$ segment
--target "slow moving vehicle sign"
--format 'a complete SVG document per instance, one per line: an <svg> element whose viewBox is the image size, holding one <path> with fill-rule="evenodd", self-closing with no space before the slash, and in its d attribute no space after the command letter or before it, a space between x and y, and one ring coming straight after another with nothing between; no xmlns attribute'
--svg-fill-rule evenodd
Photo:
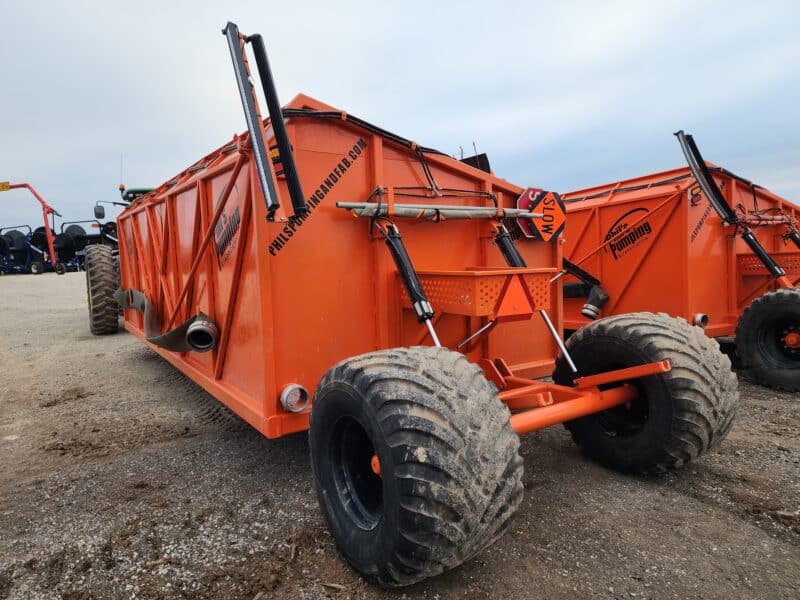
<svg viewBox="0 0 800 600"><path fill-rule="evenodd" d="M518 224L526 238L538 239L546 242L559 237L564 230L566 219L565 205L557 193L535 188L528 188L520 196L517 201L517 208L537 213L537 217L529 218L517 218Z"/></svg>

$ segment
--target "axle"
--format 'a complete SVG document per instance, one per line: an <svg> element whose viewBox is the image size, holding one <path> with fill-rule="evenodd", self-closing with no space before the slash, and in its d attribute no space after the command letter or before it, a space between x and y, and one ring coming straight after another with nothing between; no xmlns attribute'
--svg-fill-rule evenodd
<svg viewBox="0 0 800 600"><path fill-rule="evenodd" d="M583 395L571 400L568 400L539 408L529 410L512 415L510 420L512 428L520 435L602 411L634 401L638 398L638 392L634 386L628 384L603 391L588 391Z"/></svg>

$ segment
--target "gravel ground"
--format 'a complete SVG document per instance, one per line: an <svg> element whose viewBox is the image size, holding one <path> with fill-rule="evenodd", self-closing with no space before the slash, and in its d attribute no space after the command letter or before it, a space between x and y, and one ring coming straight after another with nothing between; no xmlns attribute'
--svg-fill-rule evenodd
<svg viewBox="0 0 800 600"><path fill-rule="evenodd" d="M731 434L717 451L676 474L653 478L622 477L584 459L561 427L552 428L523 438L526 497L511 530L499 543L456 571L404 590L388 592L367 585L341 561L324 526L313 492L305 434L268 442L127 333L95 339L88 332L83 274L0 277L0 366L0 598L435 598L800 598L800 400L798 395L774 392L743 381L739 418Z"/></svg>

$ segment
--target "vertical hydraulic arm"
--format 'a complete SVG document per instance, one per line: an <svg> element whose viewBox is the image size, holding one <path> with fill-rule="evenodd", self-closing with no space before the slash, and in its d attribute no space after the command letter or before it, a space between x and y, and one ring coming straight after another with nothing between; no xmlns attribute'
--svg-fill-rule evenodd
<svg viewBox="0 0 800 600"><path fill-rule="evenodd" d="M275 137L295 216L303 216L307 214L307 210L291 147L283 118L282 110L268 60L264 42L261 34L253 34L244 39L252 45L255 58Z"/></svg>
<svg viewBox="0 0 800 600"><path fill-rule="evenodd" d="M223 31L228 43L234 70L252 146L257 170L268 213L268 218L272 219L275 211L279 206L279 201L275 188L270 166L268 162L261 118L258 110L255 92L250 74L245 61L243 39L234 23L229 22Z"/></svg>
<svg viewBox="0 0 800 600"><path fill-rule="evenodd" d="M274 133L293 208L294 216L304 216L307 211L305 202L274 81L269 64L263 39L259 34L243 37L235 23L229 22L223 31L227 40L252 146L259 179L265 200L268 216L271 220L280 204L271 163L268 156L262 120L251 74L249 69L245 51L245 43L251 43L268 108L271 123Z"/></svg>
<svg viewBox="0 0 800 600"><path fill-rule="evenodd" d="M675 133L693 176L709 201L724 223L741 227L741 237L768 271L772 277L776 279L783 285L787 285L786 273L776 262L755 236L750 228L741 221L725 199L709 171L692 136L685 134L682 130Z"/></svg>

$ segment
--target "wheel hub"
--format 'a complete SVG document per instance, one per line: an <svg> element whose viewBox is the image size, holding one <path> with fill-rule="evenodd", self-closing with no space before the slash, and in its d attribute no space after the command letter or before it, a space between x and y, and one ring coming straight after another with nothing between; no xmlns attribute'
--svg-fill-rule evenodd
<svg viewBox="0 0 800 600"><path fill-rule="evenodd" d="M362 424L351 417L343 417L336 425L332 439L331 453L335 476L335 485L341 503L354 524L363 530L372 530L379 524L383 510L382 479L380 475L380 465L372 442Z"/></svg>
<svg viewBox="0 0 800 600"><path fill-rule="evenodd" d="M783 332L782 341L784 348L792 354L800 352L800 326L796 326L784 330Z"/></svg>

